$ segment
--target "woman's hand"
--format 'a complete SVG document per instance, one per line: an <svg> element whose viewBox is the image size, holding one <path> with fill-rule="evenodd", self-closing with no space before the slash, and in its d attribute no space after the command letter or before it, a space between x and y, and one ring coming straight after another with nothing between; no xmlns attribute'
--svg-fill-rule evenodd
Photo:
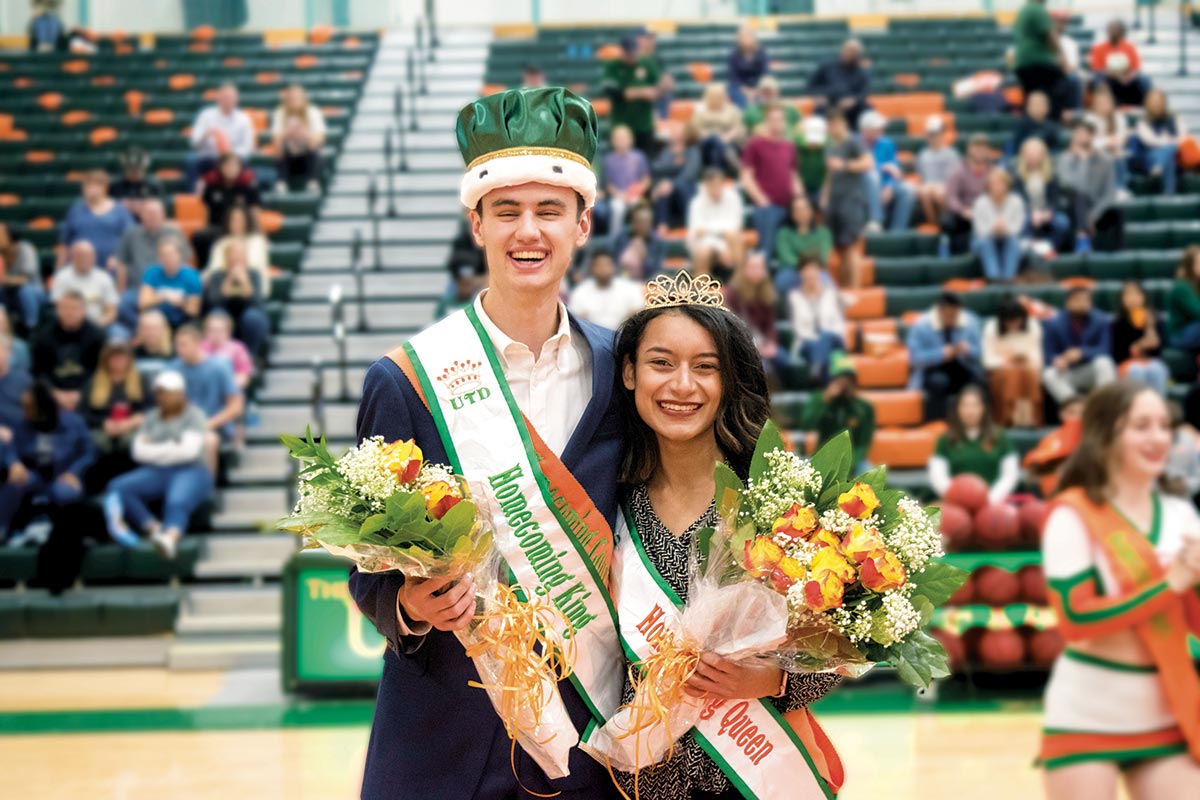
<svg viewBox="0 0 1200 800"><path fill-rule="evenodd" d="M1166 579L1169 587L1172 591L1182 594L1190 590L1200 582L1200 540L1190 539L1167 567Z"/></svg>
<svg viewBox="0 0 1200 800"><path fill-rule="evenodd" d="M755 699L777 695L782 682L783 671L777 667L733 662L713 653L702 653L695 674L687 681L686 690L690 695L698 697L706 694L724 699Z"/></svg>

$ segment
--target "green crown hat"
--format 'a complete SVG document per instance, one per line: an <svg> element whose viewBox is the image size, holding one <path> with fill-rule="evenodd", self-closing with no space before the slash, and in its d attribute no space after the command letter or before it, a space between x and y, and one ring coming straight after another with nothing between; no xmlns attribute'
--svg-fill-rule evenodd
<svg viewBox="0 0 1200 800"><path fill-rule="evenodd" d="M456 129L457 142L466 167L460 189L460 198L465 207L474 208L482 197L495 188L535 182L572 188L580 193L588 209L595 203L596 177L591 165L597 146L597 119L593 108L587 100L562 87L512 89L475 100L459 111Z"/></svg>

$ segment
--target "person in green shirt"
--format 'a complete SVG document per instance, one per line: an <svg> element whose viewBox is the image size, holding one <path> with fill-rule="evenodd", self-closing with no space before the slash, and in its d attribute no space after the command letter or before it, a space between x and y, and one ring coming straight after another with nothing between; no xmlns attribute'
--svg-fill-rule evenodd
<svg viewBox="0 0 1200 800"><path fill-rule="evenodd" d="M1026 98L1036 91L1044 92L1052 101L1051 117L1056 121L1060 121L1067 81L1062 66L1062 58L1052 19L1045 6L1047 0L1028 0L1020 9L1013 27L1014 43L1014 70Z"/></svg>
<svg viewBox="0 0 1200 800"><path fill-rule="evenodd" d="M637 148L652 158L657 151L654 122L654 106L659 94L659 71L654 61L639 57L639 45L637 36L631 35L621 39L622 57L605 62L601 87L611 102L610 120L613 127L625 124L633 132Z"/></svg>
<svg viewBox="0 0 1200 800"><path fill-rule="evenodd" d="M801 182L813 202L825 184L827 167L826 162L827 124L824 118L814 115L803 120L799 133L795 138L797 170L800 176Z"/></svg>
<svg viewBox="0 0 1200 800"><path fill-rule="evenodd" d="M851 359L845 352L836 352L830 361L830 380L824 391L810 394L802 412L799 428L817 433L818 448L845 430L850 433L857 474L869 470L868 456L875 432L875 413L872 404L858 394L857 371Z"/></svg>
<svg viewBox="0 0 1200 800"><path fill-rule="evenodd" d="M1178 269L1176 279L1168 297L1168 333L1172 346L1196 354L1200 354L1200 245L1190 245L1185 250Z"/></svg>
<svg viewBox="0 0 1200 800"><path fill-rule="evenodd" d="M743 116L743 123L747 131L752 135L757 127L763 122L765 115L765 108L777 104L784 108L787 128L789 132L793 131L800 122L801 118L799 110L795 105L782 100L779 82L775 77L769 75L763 77L758 84L757 102L746 107Z"/></svg>
<svg viewBox="0 0 1200 800"><path fill-rule="evenodd" d="M808 197L802 193L793 199L790 211L791 225L782 227L777 234L774 257L777 263L776 285L783 294L798 285L797 271L802 259L815 258L824 266L828 264L832 248L832 236L828 228L817 223L814 210Z"/></svg>
<svg viewBox="0 0 1200 800"><path fill-rule="evenodd" d="M956 476L973 473L989 485L989 502L1002 503L1016 490L1020 475L1020 466L1017 453L1003 430L996 425L988 408L986 394L979 385L968 385L953 402L947 419L948 429L938 440L928 466L930 485L939 497L943 497Z"/></svg>

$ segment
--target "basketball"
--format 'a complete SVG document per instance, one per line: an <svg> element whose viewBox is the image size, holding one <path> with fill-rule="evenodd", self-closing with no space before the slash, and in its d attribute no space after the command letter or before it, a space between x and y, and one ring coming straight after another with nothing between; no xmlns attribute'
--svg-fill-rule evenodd
<svg viewBox="0 0 1200 800"><path fill-rule="evenodd" d="M1029 636L1028 643L1029 658L1033 665L1043 668L1048 668L1062 652L1065 646L1065 642L1056 627L1034 632Z"/></svg>
<svg viewBox="0 0 1200 800"><path fill-rule="evenodd" d="M971 513L975 513L984 507L988 501L989 486L983 479L976 475L970 474L964 474L956 477L952 480L943 499L947 502L961 506Z"/></svg>
<svg viewBox="0 0 1200 800"><path fill-rule="evenodd" d="M974 541L982 549L992 551L1003 551L1012 549L1018 538L1020 530L1020 524L1018 512L1014 506L1005 503L987 505L976 513L974 519Z"/></svg>
<svg viewBox="0 0 1200 800"><path fill-rule="evenodd" d="M1043 569L1038 565L1028 565L1017 571L1017 577L1020 583L1020 597L1024 602L1036 605L1046 605L1048 601L1046 581Z"/></svg>
<svg viewBox="0 0 1200 800"><path fill-rule="evenodd" d="M967 549L970 542L973 526L972 514L961 506L945 502L941 507L940 520L940 529L946 543L946 550L953 552Z"/></svg>
<svg viewBox="0 0 1200 800"><path fill-rule="evenodd" d="M947 654L948 661L951 672L955 673L960 672L966 662L966 647L961 636L946 629L931 629L930 634L941 643Z"/></svg>
<svg viewBox="0 0 1200 800"><path fill-rule="evenodd" d="M994 566L983 566L972 575L972 581L976 602L984 603L991 606L1002 607L1016 602L1020 598L1022 585L1017 575Z"/></svg>
<svg viewBox="0 0 1200 800"><path fill-rule="evenodd" d="M973 582L973 576L968 576L966 582L951 596L947 602L947 606L957 606L968 605L976 601L976 595Z"/></svg>
<svg viewBox="0 0 1200 800"><path fill-rule="evenodd" d="M980 639L978 650L982 666L989 669L1000 670L1014 669L1022 665L1026 658L1026 641L1017 630L1008 630L987 630Z"/></svg>
<svg viewBox="0 0 1200 800"><path fill-rule="evenodd" d="M1046 519L1049 513L1050 506L1043 501L1034 499L1022 504L1018 512L1020 524L1019 543L1031 549L1037 549L1040 545L1042 531Z"/></svg>

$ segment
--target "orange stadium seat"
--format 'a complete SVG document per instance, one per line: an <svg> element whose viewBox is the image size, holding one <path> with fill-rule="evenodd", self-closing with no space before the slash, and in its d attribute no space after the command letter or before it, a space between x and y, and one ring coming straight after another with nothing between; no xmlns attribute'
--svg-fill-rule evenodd
<svg viewBox="0 0 1200 800"><path fill-rule="evenodd" d="M868 457L873 464L884 465L894 469L914 469L927 467L930 458L933 454L937 439L945 429L945 423L937 422L913 429L884 428L876 431Z"/></svg>
<svg viewBox="0 0 1200 800"><path fill-rule="evenodd" d="M898 388L906 386L909 378L909 355L907 349L901 347L891 352L881 355L854 354L850 356L858 374L859 384L864 388Z"/></svg>
<svg viewBox="0 0 1200 800"><path fill-rule="evenodd" d="M92 118L90 112L83 110L74 110L64 113L60 118L62 124L69 127L81 124Z"/></svg>
<svg viewBox="0 0 1200 800"><path fill-rule="evenodd" d="M884 316L886 309L886 293L883 287L871 287L862 289L850 290L846 292L852 299L850 306L846 309L846 317L853 320L872 319Z"/></svg>
<svg viewBox="0 0 1200 800"><path fill-rule="evenodd" d="M196 77L192 74L183 73L170 76L168 80L168 88L174 91L182 91L190 89L194 87L196 83Z"/></svg>
<svg viewBox="0 0 1200 800"><path fill-rule="evenodd" d="M692 62L688 64L689 72L694 81L701 84L705 84L711 82L713 78L714 72L712 65L706 62Z"/></svg>
<svg viewBox="0 0 1200 800"><path fill-rule="evenodd" d="M862 393L864 398L874 406L877 426L916 426L922 424L924 411L922 393L916 390L904 390L900 391L866 391Z"/></svg>

